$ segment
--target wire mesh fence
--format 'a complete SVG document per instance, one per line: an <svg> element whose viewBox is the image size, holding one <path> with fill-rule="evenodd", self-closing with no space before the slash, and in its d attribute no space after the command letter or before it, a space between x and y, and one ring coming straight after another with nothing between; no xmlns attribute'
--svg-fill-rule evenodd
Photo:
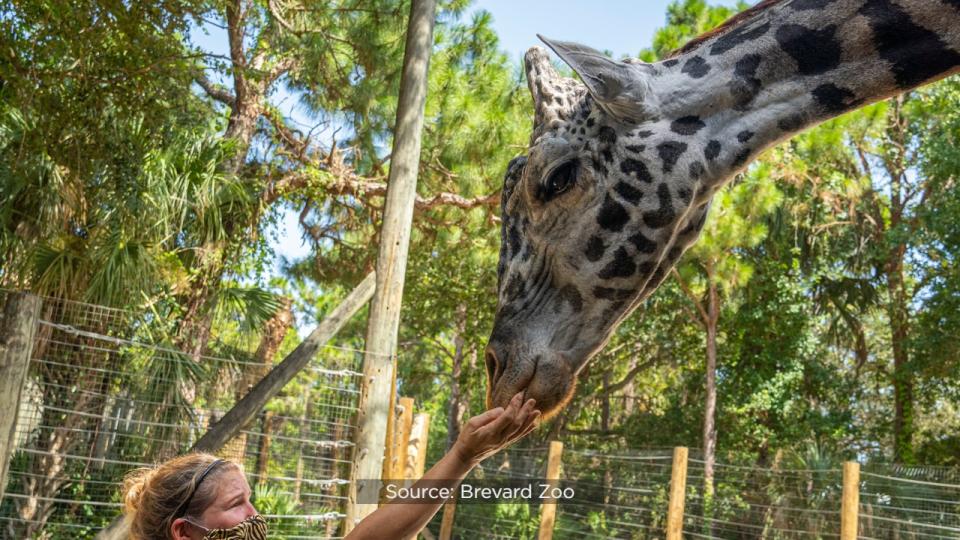
<svg viewBox="0 0 960 540"><path fill-rule="evenodd" d="M149 336L152 322L139 314L70 301L44 299L18 415L13 456L4 496L0 504L0 538L91 538L119 514L122 506L118 488L124 475L134 468L148 466L186 451L214 423L270 368L251 353L237 349L229 356L192 358ZM258 508L271 521L271 531L279 538L336 538L344 515L353 432L353 418L359 395L361 351L328 347L321 351L252 424L238 434L219 453L244 464Z"/></svg>
<svg viewBox="0 0 960 540"><path fill-rule="evenodd" d="M712 494L707 495L705 480L706 463L696 451L686 465L687 480L682 538L763 539L828 539L840 537L843 481L842 470L825 463L807 469L714 464ZM665 538L673 460L670 449L654 449L611 455L568 447L563 450L560 486L573 488L576 496L556 502L556 519L552 526L553 539L604 538L640 540ZM903 468L874 466L864 468L859 481L858 539L960 539L960 470L931 467ZM542 507L537 500L505 500L490 504L466 504L458 500L454 515L451 539L495 538L539 539ZM518 477L541 483L545 479L547 447L508 450L503 457L494 458L478 474L468 478L467 483L482 478L495 478L505 482ZM438 516L429 527L436 532L442 524Z"/></svg>
<svg viewBox="0 0 960 540"><path fill-rule="evenodd" d="M187 450L269 368L253 354L239 349L226 356L190 358L151 334L150 316L75 302L45 299L18 412L15 449L4 496L0 502L0 538L91 538L119 514L122 505L118 488L123 475L137 467L149 466ZM356 408L360 391L362 351L328 346L245 428L219 453L244 464L259 511L269 519L272 538L337 538L345 515ZM843 480L840 468L825 461L804 468L715 464L711 495L706 494L704 457L693 451L688 462L683 531L684 538L838 538ZM633 450L611 455L567 445L562 454L560 488L571 488L576 496L556 502L554 539L590 538L651 539L665 537L673 461L671 448ZM932 467L865 466L859 484L859 537L869 539L960 539L960 470ZM485 504L456 504L452 538L537 538L541 529L540 497L507 499ZM546 480L548 448L521 445L490 458L474 471L466 482L529 482L537 486ZM430 530L439 531L442 511L431 521Z"/></svg>

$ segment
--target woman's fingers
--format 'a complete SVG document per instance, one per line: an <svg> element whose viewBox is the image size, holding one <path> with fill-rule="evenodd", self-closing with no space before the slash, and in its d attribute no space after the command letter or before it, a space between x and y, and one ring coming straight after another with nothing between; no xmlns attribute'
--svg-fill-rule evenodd
<svg viewBox="0 0 960 540"><path fill-rule="evenodd" d="M538 418L540 413L535 408L536 401L531 399L524 405L511 427L510 433L508 440L513 441L529 432L530 426L534 424L535 419Z"/></svg>
<svg viewBox="0 0 960 540"><path fill-rule="evenodd" d="M493 421L484 426L484 432L499 433L505 430L510 424L520 408L522 396L522 392L518 392L510 401L507 407L501 415Z"/></svg>
<svg viewBox="0 0 960 540"><path fill-rule="evenodd" d="M483 427L498 418L502 416L505 411L502 407L496 407L496 408L488 410L481 414L471 418L468 422L472 428L477 429Z"/></svg>

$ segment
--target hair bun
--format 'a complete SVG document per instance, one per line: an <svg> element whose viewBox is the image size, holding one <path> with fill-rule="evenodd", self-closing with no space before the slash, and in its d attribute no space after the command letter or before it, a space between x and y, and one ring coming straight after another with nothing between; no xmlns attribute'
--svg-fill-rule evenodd
<svg viewBox="0 0 960 540"><path fill-rule="evenodd" d="M140 468L132 471L125 476L122 486L122 493L125 513L131 516L137 512L141 506L141 499L144 492L145 488L155 474L156 469L146 468Z"/></svg>

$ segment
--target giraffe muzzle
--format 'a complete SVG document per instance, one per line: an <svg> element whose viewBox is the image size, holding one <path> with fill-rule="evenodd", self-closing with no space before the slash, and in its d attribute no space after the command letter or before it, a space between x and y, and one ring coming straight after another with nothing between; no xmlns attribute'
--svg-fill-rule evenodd
<svg viewBox="0 0 960 540"><path fill-rule="evenodd" d="M514 347L505 347L492 343L487 346L485 357L488 381L487 402L488 409L499 406L506 407L512 396L522 391L525 399L534 398L544 420L558 414L574 394L576 376L567 359L561 354L551 353L537 354L521 353Z"/></svg>

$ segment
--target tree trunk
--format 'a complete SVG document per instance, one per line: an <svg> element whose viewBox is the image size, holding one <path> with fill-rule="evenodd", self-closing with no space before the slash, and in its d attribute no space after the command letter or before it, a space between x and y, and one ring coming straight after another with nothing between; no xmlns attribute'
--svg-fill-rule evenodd
<svg viewBox="0 0 960 540"><path fill-rule="evenodd" d="M281 299L281 306L271 319L265 324L258 348L255 354L256 364L244 366L235 391L236 402L240 401L268 372L281 345L288 331L293 326L292 300L285 297ZM225 445L221 455L227 456L242 464L245 452L247 438L245 433L240 433Z"/></svg>
<svg viewBox="0 0 960 540"><path fill-rule="evenodd" d="M453 359L451 375L451 391L447 407L447 431L446 450L450 450L460 433L462 418L465 409L465 405L462 400L462 394L460 386L460 380L464 356L464 352L467 312L466 304L460 303L457 308L456 315L456 334L454 338L455 349Z"/></svg>
<svg viewBox="0 0 960 540"><path fill-rule="evenodd" d="M897 463L910 464L914 462L913 445L914 423L914 376L911 368L907 343L909 336L909 327L907 301L903 277L903 262L904 246L898 246L892 251L888 264L887 282L889 295L888 312L894 366L892 376L894 391L894 459Z"/></svg>
<svg viewBox="0 0 960 540"><path fill-rule="evenodd" d="M703 432L704 474L704 487L703 496L705 518L711 514L712 498L714 491L714 471L717 434L715 420L717 396L716 379L717 347L717 333L719 314L719 295L715 284L711 282L708 287L707 310L707 317L705 321L706 337L706 390ZM710 525L705 525L708 530Z"/></svg>

